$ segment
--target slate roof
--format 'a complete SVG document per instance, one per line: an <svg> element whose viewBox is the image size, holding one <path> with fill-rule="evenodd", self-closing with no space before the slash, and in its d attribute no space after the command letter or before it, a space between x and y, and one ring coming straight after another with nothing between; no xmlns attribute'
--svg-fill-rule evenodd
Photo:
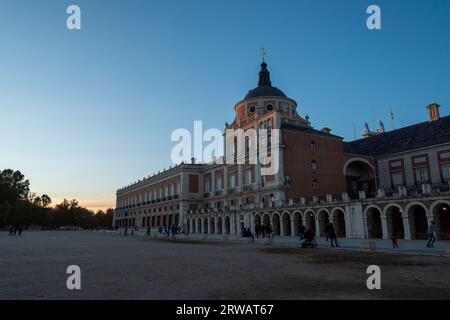
<svg viewBox="0 0 450 320"><path fill-rule="evenodd" d="M282 129L290 130L294 131L307 133L317 135L330 137L334 138L343 139L343 138L332 134L317 130L310 127L304 127L292 124L284 123L282 123L281 128Z"/></svg>
<svg viewBox="0 0 450 320"><path fill-rule="evenodd" d="M286 95L279 89L275 87L269 86L259 86L254 89L249 91L247 95L245 96L245 100L258 97L281 97L286 98Z"/></svg>
<svg viewBox="0 0 450 320"><path fill-rule="evenodd" d="M379 156L399 153L445 143L450 143L450 115L441 118L435 121L428 121L388 132L370 137L350 142L344 142L344 153L372 156Z"/></svg>

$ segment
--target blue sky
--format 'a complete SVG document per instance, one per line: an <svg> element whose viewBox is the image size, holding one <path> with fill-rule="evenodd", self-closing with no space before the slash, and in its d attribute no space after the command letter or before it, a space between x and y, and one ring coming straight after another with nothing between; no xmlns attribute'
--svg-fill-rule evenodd
<svg viewBox="0 0 450 320"><path fill-rule="evenodd" d="M298 102L301 116L309 115L315 128L331 127L334 134L353 140L355 126L359 137L365 120L371 125L381 119L390 128L390 109L394 110L396 128L427 120L425 106L433 101L441 104L441 114L448 114L450 102L450 0L411 1L401 0L318 1L194 0L189 1L99 0L80 1L50 0L3 0L0 12L0 142L0 168L20 169L31 181L33 191L48 194L57 201L64 197L79 199L82 204L94 208L112 205L116 188L170 166L171 132L178 127L192 129L194 120L202 120L206 128L222 128L225 121L231 122L234 117L233 106L256 84L261 58L260 48L265 45L273 83ZM80 5L82 13L82 31L66 30L66 7L72 4ZM366 28L366 8L371 4L380 5L382 12L382 31L371 31Z"/></svg>

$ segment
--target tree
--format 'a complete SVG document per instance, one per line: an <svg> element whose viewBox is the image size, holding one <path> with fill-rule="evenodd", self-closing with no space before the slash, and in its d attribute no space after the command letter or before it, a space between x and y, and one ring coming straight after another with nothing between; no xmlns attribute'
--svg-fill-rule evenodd
<svg viewBox="0 0 450 320"><path fill-rule="evenodd" d="M51 198L48 195L44 194L41 196L41 200L42 206L43 208L47 208L52 202Z"/></svg>
<svg viewBox="0 0 450 320"><path fill-rule="evenodd" d="M25 200L29 193L29 180L25 180L24 175L19 171L14 171L11 169L7 169L0 172L0 202L7 201L13 203L19 200Z"/></svg>

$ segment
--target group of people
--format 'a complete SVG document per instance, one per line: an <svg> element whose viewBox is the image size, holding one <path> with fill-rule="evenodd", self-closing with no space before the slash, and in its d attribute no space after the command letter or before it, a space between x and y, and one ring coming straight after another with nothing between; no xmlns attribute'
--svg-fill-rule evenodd
<svg viewBox="0 0 450 320"><path fill-rule="evenodd" d="M251 228L242 228L241 233L241 237L249 238L253 238L252 239L254 243L254 236L250 229Z"/></svg>
<svg viewBox="0 0 450 320"><path fill-rule="evenodd" d="M257 224L255 227L255 233L257 238L261 237L264 238L267 236L269 239L271 236L273 231L272 226L269 222L267 225L262 224Z"/></svg>
<svg viewBox="0 0 450 320"><path fill-rule="evenodd" d="M436 242L437 238L437 231L436 226L434 221L431 221L430 225L428 227L427 231L428 237L428 241L426 247L429 248L434 248L434 243ZM399 248L398 239L395 235L391 237L392 247L395 249Z"/></svg>
<svg viewBox="0 0 450 320"><path fill-rule="evenodd" d="M181 233L181 228L179 225L178 227L173 224L171 227L161 226L158 229L159 234L163 234L164 231L168 238L171 234L173 238L174 237L177 236L176 235ZM150 235L150 226L147 230L147 234Z"/></svg>
<svg viewBox="0 0 450 320"><path fill-rule="evenodd" d="M9 234L7 235L12 236L17 236L15 235L21 236L23 231L23 226L10 226L9 229Z"/></svg>

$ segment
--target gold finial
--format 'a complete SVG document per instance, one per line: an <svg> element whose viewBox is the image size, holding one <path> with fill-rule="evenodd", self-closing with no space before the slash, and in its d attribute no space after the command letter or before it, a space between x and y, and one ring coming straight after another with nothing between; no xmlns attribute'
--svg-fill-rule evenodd
<svg viewBox="0 0 450 320"><path fill-rule="evenodd" d="M267 62L266 61L266 55L267 53L265 48L263 45L262 50L263 63Z"/></svg>

